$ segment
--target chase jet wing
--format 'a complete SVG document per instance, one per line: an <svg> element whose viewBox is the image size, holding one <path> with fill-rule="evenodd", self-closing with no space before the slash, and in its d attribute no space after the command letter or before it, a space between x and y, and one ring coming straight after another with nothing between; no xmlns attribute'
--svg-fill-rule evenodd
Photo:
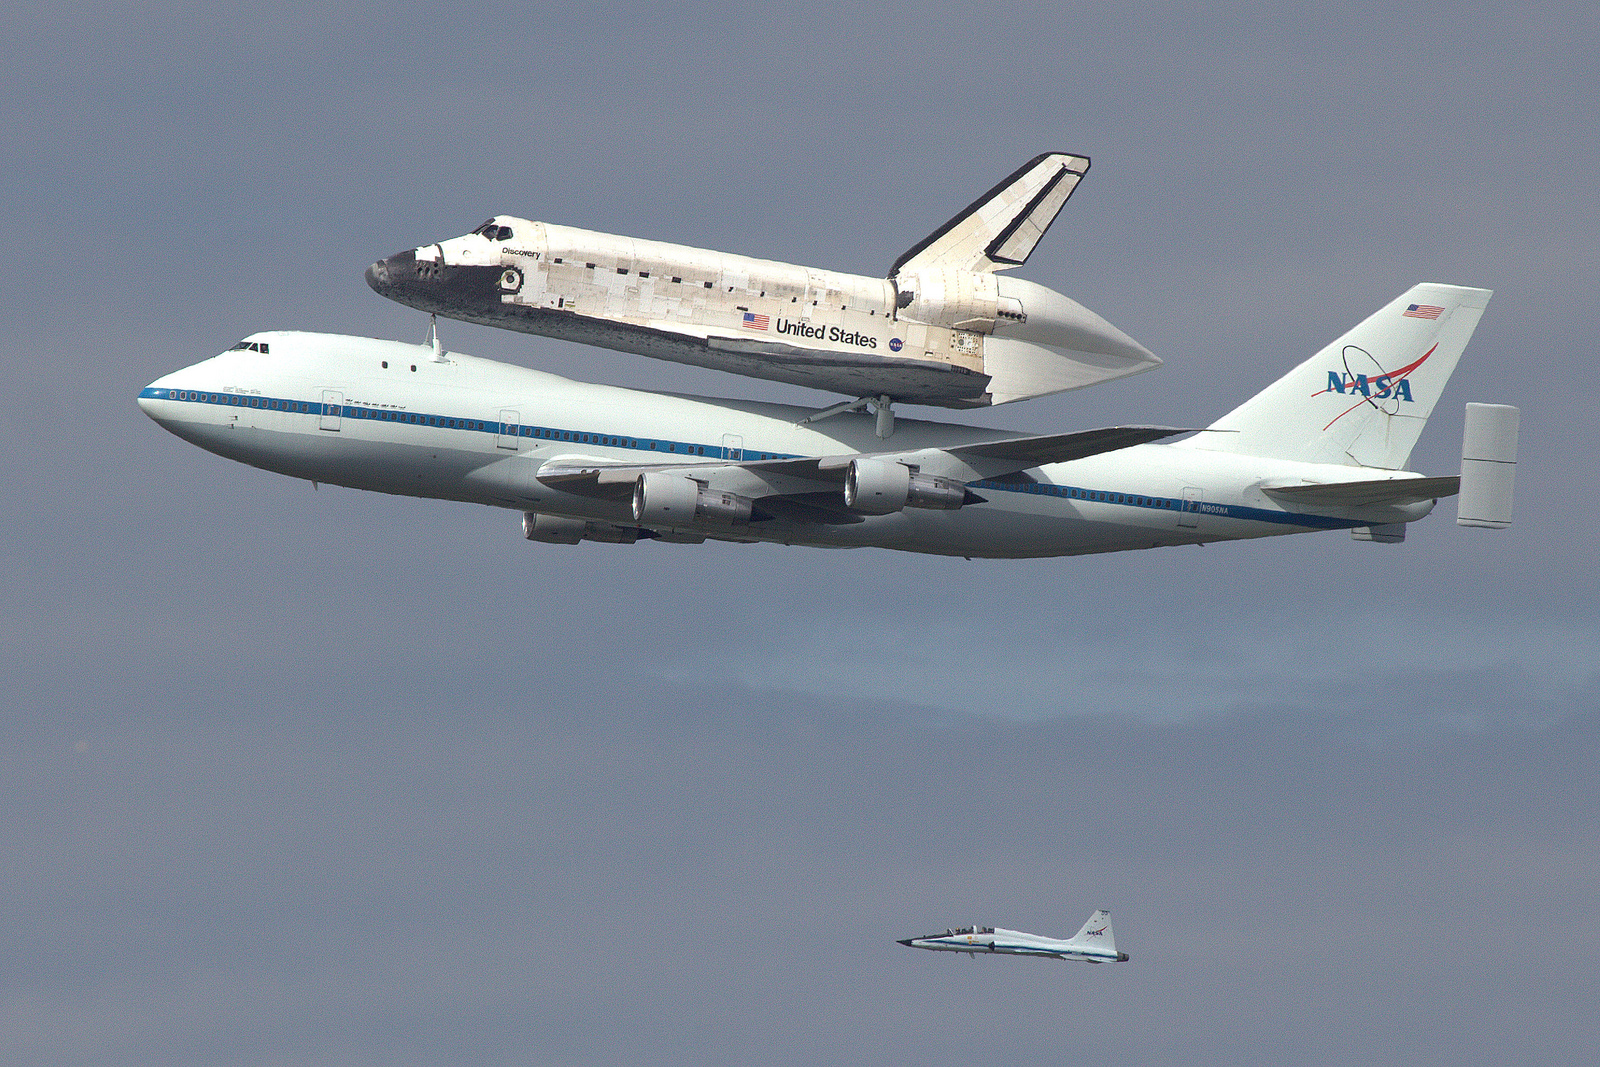
<svg viewBox="0 0 1600 1067"><path fill-rule="evenodd" d="M990 272L1009 269L1025 262L1091 164L1087 157L1058 152L1043 154L1028 162L916 246L900 257L888 271L891 278L905 271L918 271L930 268Z"/></svg>
<svg viewBox="0 0 1600 1067"><path fill-rule="evenodd" d="M861 518L841 505L841 494L852 466L859 461L901 465L958 483L1004 477L1047 464L1083 458L1194 431L1160 426L1124 426L1061 434L1016 437L940 448L747 461L629 464L577 455L556 456L542 464L535 476L542 484L579 495L616 500L627 498L641 474L666 471L701 483L708 489L738 494L761 503L762 510L797 521L856 522ZM968 490L969 502L982 500Z"/></svg>

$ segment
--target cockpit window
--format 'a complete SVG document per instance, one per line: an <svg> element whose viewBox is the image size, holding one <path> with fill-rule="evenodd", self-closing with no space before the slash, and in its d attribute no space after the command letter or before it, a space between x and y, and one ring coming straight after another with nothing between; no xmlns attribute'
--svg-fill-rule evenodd
<svg viewBox="0 0 1600 1067"><path fill-rule="evenodd" d="M497 224L495 220L491 219L472 233L483 236L490 241L507 241L513 237L512 227Z"/></svg>
<svg viewBox="0 0 1600 1067"><path fill-rule="evenodd" d="M269 352L269 345L265 342L254 342L245 340L241 340L231 347L228 351L252 351L267 355Z"/></svg>

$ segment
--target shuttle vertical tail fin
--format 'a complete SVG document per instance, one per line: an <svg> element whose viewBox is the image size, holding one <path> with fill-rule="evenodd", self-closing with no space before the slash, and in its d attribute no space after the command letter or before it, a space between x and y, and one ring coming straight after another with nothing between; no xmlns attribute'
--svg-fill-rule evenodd
<svg viewBox="0 0 1600 1067"><path fill-rule="evenodd" d="M1492 294L1489 290L1425 283L1412 288L1185 444L1201 449L1312 462L1402 470Z"/></svg>
<svg viewBox="0 0 1600 1067"><path fill-rule="evenodd" d="M946 269L985 272L1005 270L1025 262L1091 164L1087 157L1058 152L1043 154L1029 161L896 261L888 273L891 278L903 271Z"/></svg>

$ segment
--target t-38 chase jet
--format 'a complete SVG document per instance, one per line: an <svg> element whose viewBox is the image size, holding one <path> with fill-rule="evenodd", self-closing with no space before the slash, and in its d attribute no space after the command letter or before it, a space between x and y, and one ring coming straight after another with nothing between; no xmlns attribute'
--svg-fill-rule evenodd
<svg viewBox="0 0 1600 1067"><path fill-rule="evenodd" d="M1033 283L999 274L1024 263L1090 165L1083 156L1049 152L1030 161L893 264L887 278L871 278L498 215L465 236L399 253L369 267L366 280L380 294L429 313L855 396L887 414L893 401L953 407L1000 404L1094 384L1157 366L1161 361L1115 327L1069 298Z"/></svg>
<svg viewBox="0 0 1600 1067"><path fill-rule="evenodd" d="M1129 426L1035 435L905 419L888 442L864 411L808 423L806 409L755 402L648 393L585 383L446 351L435 334L431 346L298 332L255 334L218 356L158 379L139 394L140 407L168 431L222 456L295 477L381 492L489 504L521 512L524 535L545 542L725 541L882 548L971 557L1026 557L1092 553L1345 528L1361 540L1395 542L1442 497L1462 491L1458 523L1494 527L1509 524L1517 426L1515 407L1470 404L1461 477L1422 477L1403 468L1491 294L1485 290L1424 283L1414 287L1233 411L1182 441L1173 427Z"/></svg>
<svg viewBox="0 0 1600 1067"><path fill-rule="evenodd" d="M973 926L900 940L899 944L933 951L960 952L974 956L979 953L1024 956L1038 958L1099 963L1129 961L1129 954L1116 950L1109 910L1096 910L1071 939L1050 938L1002 928Z"/></svg>

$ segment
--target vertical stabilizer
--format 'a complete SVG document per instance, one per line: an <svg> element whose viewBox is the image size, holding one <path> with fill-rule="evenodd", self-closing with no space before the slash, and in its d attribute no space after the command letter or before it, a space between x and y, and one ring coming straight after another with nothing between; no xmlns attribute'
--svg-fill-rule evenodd
<svg viewBox="0 0 1600 1067"><path fill-rule="evenodd" d="M1090 947L1109 952L1115 952L1114 935L1111 922L1111 912L1106 909L1097 909L1070 940L1073 943Z"/></svg>
<svg viewBox="0 0 1600 1067"><path fill-rule="evenodd" d="M1029 161L924 240L900 257L888 271L891 278L903 271L950 269L986 273L1012 268L1025 262L1089 167L1088 157L1057 152L1043 154Z"/></svg>
<svg viewBox="0 0 1600 1067"><path fill-rule="evenodd" d="M1490 290L1426 283L1417 285L1185 444L1203 449L1308 462L1352 465L1395 470L1402 469L1492 295Z"/></svg>

